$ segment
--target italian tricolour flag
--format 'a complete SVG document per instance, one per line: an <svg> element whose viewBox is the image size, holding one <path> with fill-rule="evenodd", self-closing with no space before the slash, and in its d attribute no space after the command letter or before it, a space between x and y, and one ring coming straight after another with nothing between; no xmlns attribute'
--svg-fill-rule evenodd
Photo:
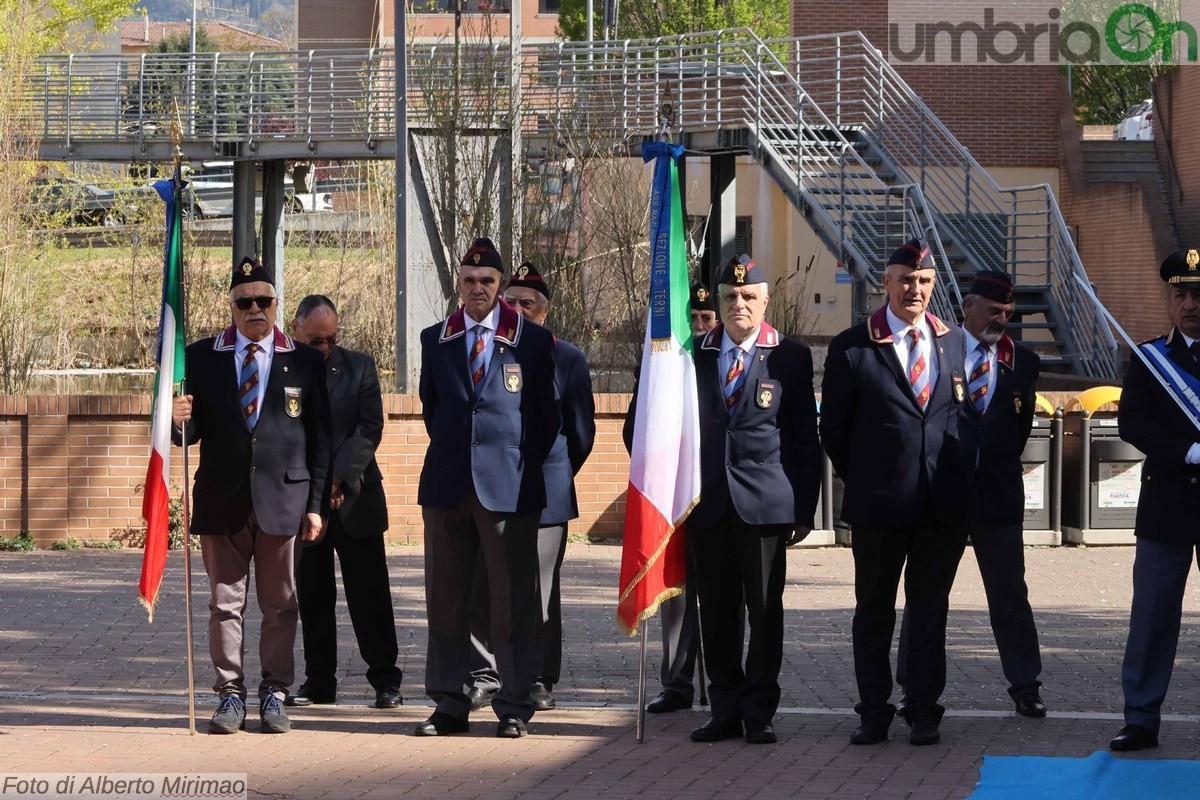
<svg viewBox="0 0 1200 800"><path fill-rule="evenodd" d="M659 142L643 144L643 160L655 160L650 213L650 245L651 267L648 322L640 374L625 520L617 622L631 636L639 623L653 616L661 602L681 593L687 575L683 523L700 497L698 408L689 306L689 284L677 164L683 148Z"/></svg>
<svg viewBox="0 0 1200 800"><path fill-rule="evenodd" d="M147 527L143 562L139 586L139 600L146 607L151 621L161 585L168 552L168 529L170 494L169 485L172 421L172 400L176 388L184 379L184 347L182 264L182 213L180 191L182 184L178 172L173 180L156 182L154 187L166 204L167 231L164 262L162 304L158 342L158 366L153 406L150 458L144 485L143 514Z"/></svg>

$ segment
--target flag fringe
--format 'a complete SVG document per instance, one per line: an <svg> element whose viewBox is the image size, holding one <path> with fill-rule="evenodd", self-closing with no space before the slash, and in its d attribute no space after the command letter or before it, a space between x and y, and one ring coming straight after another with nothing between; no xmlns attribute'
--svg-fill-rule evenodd
<svg viewBox="0 0 1200 800"><path fill-rule="evenodd" d="M618 602L618 620L620 617L620 607L651 569L663 555L672 537L700 501L701 497L697 496L682 513L677 520L670 525L666 534L658 547L620 595ZM661 602L669 597L660 596L647 616L645 610L639 616L639 621L652 616ZM631 629L622 621L621 626L628 636L632 636L636 628ZM666 589L665 592L678 591L676 587Z"/></svg>
<svg viewBox="0 0 1200 800"><path fill-rule="evenodd" d="M146 609L148 616L148 623L152 623L153 621L154 612L158 597L158 593L157 591L152 599L148 600L143 596L139 594L138 599L139 603Z"/></svg>
<svg viewBox="0 0 1200 800"><path fill-rule="evenodd" d="M651 348L652 352L669 352L672 348L673 337L667 337L669 338L656 339L652 339L651 344Z"/></svg>
<svg viewBox="0 0 1200 800"><path fill-rule="evenodd" d="M639 613L635 625L630 628L625 622L618 610L617 619L620 629L629 637L636 635L639 624L649 619L658 613L661 604L684 593L684 590L677 587L668 587L645 609Z"/></svg>

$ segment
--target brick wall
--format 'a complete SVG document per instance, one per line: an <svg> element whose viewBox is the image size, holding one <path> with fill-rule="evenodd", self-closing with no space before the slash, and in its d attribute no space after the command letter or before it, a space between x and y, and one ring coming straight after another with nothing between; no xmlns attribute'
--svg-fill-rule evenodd
<svg viewBox="0 0 1200 800"><path fill-rule="evenodd" d="M148 460L150 398L143 396L0 397L0 536L12 537L27 529L42 548L68 538L94 541L135 539L141 527L141 488ZM628 478L628 460L621 441L621 430L629 395L596 395L598 436L593 454L575 482L582 516L573 523L573 531L601 538L620 538L624 511L624 494ZM421 509L416 503L417 488L427 442L416 396L385 395L385 431L378 455L388 497L390 520L389 539L395 543L420 542L422 535ZM181 475L182 451L175 449L174 474ZM189 455L193 472L198 458L197 447Z"/></svg>
<svg viewBox="0 0 1200 800"><path fill-rule="evenodd" d="M1156 79L1156 104L1154 126L1156 136L1160 137L1158 149L1161 155L1168 148L1162 147L1168 143L1178 177L1178 185L1172 199L1181 246L1185 248L1200 247L1200 138L1191 134L1200 124L1200 76L1189 69L1180 69ZM1174 182L1174 176L1167 173L1165 177L1170 187Z"/></svg>
<svg viewBox="0 0 1200 800"><path fill-rule="evenodd" d="M1020 166L1051 166L1059 163L1058 136L1058 113L1065 86L1054 65L900 65L897 71L973 156L985 167ZM801 36L859 30L886 55L888 10L887 0L861 0L852 3L823 0L792 0L791 34Z"/></svg>

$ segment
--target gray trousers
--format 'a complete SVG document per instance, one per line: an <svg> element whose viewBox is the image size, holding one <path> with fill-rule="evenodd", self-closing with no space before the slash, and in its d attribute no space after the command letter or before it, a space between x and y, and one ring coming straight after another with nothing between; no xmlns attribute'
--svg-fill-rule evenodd
<svg viewBox="0 0 1200 800"><path fill-rule="evenodd" d="M271 694L283 701L294 679L294 648L298 618L297 594L294 576L299 537L274 535L263 532L252 514L243 529L229 536L207 535L199 537L203 561L210 582L209 651L216 675L213 687L218 694L237 694L244 700L247 695L244 672L244 620L248 599L248 582L252 562L257 600L262 616L259 650L262 672L258 693L260 701Z"/></svg>
<svg viewBox="0 0 1200 800"><path fill-rule="evenodd" d="M1186 582L1198 549L1196 544L1156 541L1139 536L1137 540L1133 576L1134 591L1130 617L1130 625L1121 676L1124 699L1124 715L1126 724L1136 724L1157 733L1160 727L1161 708L1167 693L1177 649Z"/></svg>
<svg viewBox="0 0 1200 800"><path fill-rule="evenodd" d="M560 571L565 555L568 531L568 522L557 525L538 527L538 564L541 601L541 623L538 628L534 680L551 690L561 678L562 653L562 636ZM485 691L497 691L501 684L495 658L490 649L490 611L488 600L490 592L486 570L477 570L472 604L471 635L473 651L471 677L474 686Z"/></svg>
<svg viewBox="0 0 1200 800"><path fill-rule="evenodd" d="M662 627L663 657L661 672L662 690L674 692L690 703L694 697L694 684L695 664L700 641L699 614L697 604L695 569L689 541L688 552L689 563L684 593L663 602L658 608Z"/></svg>
<svg viewBox="0 0 1200 800"><path fill-rule="evenodd" d="M473 492L468 499L453 509L424 507L425 584L428 625L426 692L441 712L465 720L470 712L468 696L473 651L470 629L473 590L478 570L486 571L491 615L488 636L502 685L491 703L497 718L512 715L527 721L534 715L529 691L536 669L536 641L540 610L538 579L537 538L538 513L518 514L495 513L483 507Z"/></svg>

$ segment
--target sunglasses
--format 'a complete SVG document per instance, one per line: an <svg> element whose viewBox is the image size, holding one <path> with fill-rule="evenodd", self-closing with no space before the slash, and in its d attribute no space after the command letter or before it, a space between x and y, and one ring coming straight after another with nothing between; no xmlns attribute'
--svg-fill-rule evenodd
<svg viewBox="0 0 1200 800"><path fill-rule="evenodd" d="M339 339L339 338L336 334L328 337L317 337L309 339L307 343L311 346L315 347L319 347L326 344L331 345L336 345Z"/></svg>
<svg viewBox="0 0 1200 800"><path fill-rule="evenodd" d="M234 303L239 310L249 310L253 304L257 304L259 309L265 310L271 307L274 303L276 298L272 296L259 296L255 297L241 297L234 300Z"/></svg>

